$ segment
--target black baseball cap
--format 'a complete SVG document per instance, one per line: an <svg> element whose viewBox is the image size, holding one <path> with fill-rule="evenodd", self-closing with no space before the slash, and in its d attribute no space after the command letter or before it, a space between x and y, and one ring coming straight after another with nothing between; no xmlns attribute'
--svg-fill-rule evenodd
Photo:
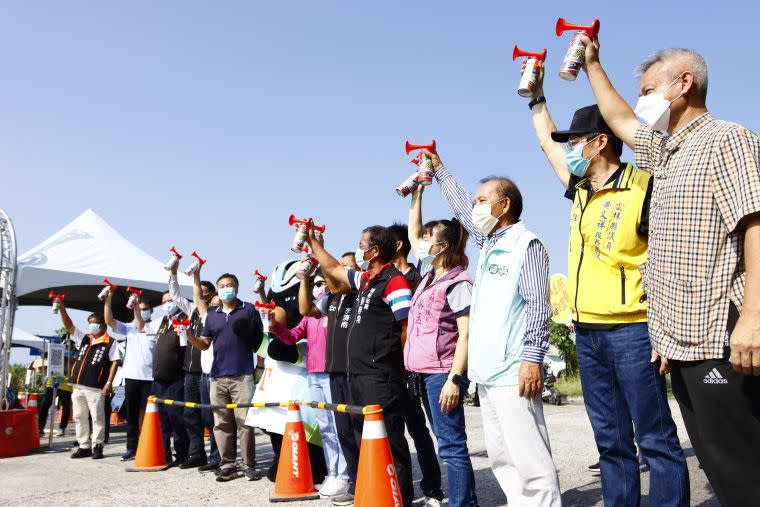
<svg viewBox="0 0 760 507"><path fill-rule="evenodd" d="M574 115L569 129L562 131L558 131L552 132L551 137L555 142L564 143L568 142L571 135L575 135L597 133L603 133L607 135L612 145L615 149L619 156L622 152L622 141L614 134L605 121L601 114L597 105L590 105L577 110Z"/></svg>

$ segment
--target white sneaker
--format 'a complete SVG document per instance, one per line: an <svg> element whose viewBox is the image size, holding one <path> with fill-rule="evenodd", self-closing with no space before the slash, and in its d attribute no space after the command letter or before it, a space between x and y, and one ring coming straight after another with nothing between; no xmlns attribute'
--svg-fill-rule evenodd
<svg viewBox="0 0 760 507"><path fill-rule="evenodd" d="M425 497L425 501L424 506L427 507L441 507L442 504L439 500L435 498Z"/></svg>
<svg viewBox="0 0 760 507"><path fill-rule="evenodd" d="M329 488L331 484L336 477L332 476L327 476L320 485L315 485L315 489L319 491L325 490Z"/></svg>
<svg viewBox="0 0 760 507"><path fill-rule="evenodd" d="M346 493L348 489L348 481L337 477L331 477L326 481L327 485L323 485L322 489L320 489L320 496L325 497L335 497L340 496Z"/></svg>
<svg viewBox="0 0 760 507"><path fill-rule="evenodd" d="M66 430L62 429L59 429L55 434L56 437L62 437L66 435Z"/></svg>

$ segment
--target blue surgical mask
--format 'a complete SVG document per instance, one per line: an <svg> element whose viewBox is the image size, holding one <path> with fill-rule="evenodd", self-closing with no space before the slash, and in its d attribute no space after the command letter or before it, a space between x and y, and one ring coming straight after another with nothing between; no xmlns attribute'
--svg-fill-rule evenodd
<svg viewBox="0 0 760 507"><path fill-rule="evenodd" d="M570 149L566 154L565 160L570 173L580 178L584 177L590 165L591 161L598 153L589 159L583 158L583 147L598 137L596 136L581 144L579 144Z"/></svg>
<svg viewBox="0 0 760 507"><path fill-rule="evenodd" d="M172 316L176 313L178 309L176 304L172 302L168 302L163 304L163 308L166 315L168 316Z"/></svg>
<svg viewBox="0 0 760 507"><path fill-rule="evenodd" d="M140 312L141 318L145 321L150 320L152 312L150 311L152 310L141 310Z"/></svg>
<svg viewBox="0 0 760 507"><path fill-rule="evenodd" d="M355 253L356 259L357 264L361 270L366 270L369 264L369 260L364 260L364 258L365 250L361 249L361 247L359 247L356 251Z"/></svg>
<svg viewBox="0 0 760 507"><path fill-rule="evenodd" d="M97 323L88 323L88 328L89 334L96 334L100 331L101 327L101 325Z"/></svg>
<svg viewBox="0 0 760 507"><path fill-rule="evenodd" d="M415 250L415 255L419 261L423 264L428 264L432 262L435 258L438 255L430 253L432 247L436 245L441 244L441 242L433 244L426 240L422 240L417 244L417 248Z"/></svg>
<svg viewBox="0 0 760 507"><path fill-rule="evenodd" d="M218 295L220 299L224 302L229 302L233 301L236 297L236 289L233 287L226 287L218 289Z"/></svg>

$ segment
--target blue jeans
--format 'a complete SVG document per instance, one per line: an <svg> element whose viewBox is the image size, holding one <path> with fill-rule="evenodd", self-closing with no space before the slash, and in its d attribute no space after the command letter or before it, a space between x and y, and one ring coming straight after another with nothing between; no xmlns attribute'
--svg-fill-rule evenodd
<svg viewBox="0 0 760 507"><path fill-rule="evenodd" d="M688 506L690 497L688 470L668 404L664 377L658 374L659 362L651 363L651 347L646 323L636 323L611 331L576 328L576 345L585 405L593 429L600 458L602 490L605 506L638 506L640 502L640 478L634 438L638 443L641 454L650 471L649 505L662 506Z"/></svg>
<svg viewBox="0 0 760 507"><path fill-rule="evenodd" d="M349 480L347 465L340 446L333 412L328 410L314 410L322 439L322 447L327 469L327 475L338 477L345 480ZM312 401L332 403L329 373L319 372L307 374L307 381Z"/></svg>
<svg viewBox="0 0 760 507"><path fill-rule="evenodd" d="M204 428L208 429L210 434L210 446L209 463L216 464L220 464L221 458L216 443L213 430L214 426L213 412L211 410L201 409L201 415ZM200 384L200 399L202 404L210 404L210 384L208 375L204 373L201 375Z"/></svg>
<svg viewBox="0 0 760 507"><path fill-rule="evenodd" d="M449 503L450 507L471 506L478 506L475 488L475 479L467 444L467 438L463 404L463 399L466 389L460 389L460 397L458 405L452 410L445 413L441 411L439 400L440 394L448 376L444 374L422 374L425 389L424 396L424 407L438 443L438 452L441 459L445 463L447 471Z"/></svg>

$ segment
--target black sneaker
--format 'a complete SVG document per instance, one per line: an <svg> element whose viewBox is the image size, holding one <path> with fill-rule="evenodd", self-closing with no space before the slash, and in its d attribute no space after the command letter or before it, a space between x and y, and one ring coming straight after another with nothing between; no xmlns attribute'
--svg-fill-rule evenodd
<svg viewBox="0 0 760 507"><path fill-rule="evenodd" d="M167 460L167 467L170 468L179 467L183 462L179 460L175 459L176 460L170 460L172 461Z"/></svg>
<svg viewBox="0 0 760 507"><path fill-rule="evenodd" d="M180 469L187 469L199 467L207 464L207 458L204 456L195 456L190 458L180 465L179 466Z"/></svg>
<svg viewBox="0 0 760 507"><path fill-rule="evenodd" d="M600 469L600 464L601 463L597 462L594 464L590 465L587 467L588 471L592 473L592 475L599 475L601 474Z"/></svg>
<svg viewBox="0 0 760 507"><path fill-rule="evenodd" d="M74 459L79 459L89 457L93 456L92 455L92 450L79 447L75 452L71 454L71 458Z"/></svg>
<svg viewBox="0 0 760 507"><path fill-rule="evenodd" d="M225 482L233 480L238 477L237 469L234 467L229 468L221 469L220 473L217 475L216 480L218 482Z"/></svg>
<svg viewBox="0 0 760 507"><path fill-rule="evenodd" d="M104 448L103 444L96 444L93 450L92 451L92 459L103 459L104 457L103 452L103 448Z"/></svg>
<svg viewBox="0 0 760 507"><path fill-rule="evenodd" d="M202 465L198 467L198 472L203 473L208 472L215 471L219 470L219 463L207 463L209 464Z"/></svg>
<svg viewBox="0 0 760 507"><path fill-rule="evenodd" d="M260 472L254 468L250 467L245 470L245 476L248 481L257 481L261 479L262 477Z"/></svg>
<svg viewBox="0 0 760 507"><path fill-rule="evenodd" d="M132 450L128 450L121 456L120 461L129 461L134 460L135 456L135 452Z"/></svg>

